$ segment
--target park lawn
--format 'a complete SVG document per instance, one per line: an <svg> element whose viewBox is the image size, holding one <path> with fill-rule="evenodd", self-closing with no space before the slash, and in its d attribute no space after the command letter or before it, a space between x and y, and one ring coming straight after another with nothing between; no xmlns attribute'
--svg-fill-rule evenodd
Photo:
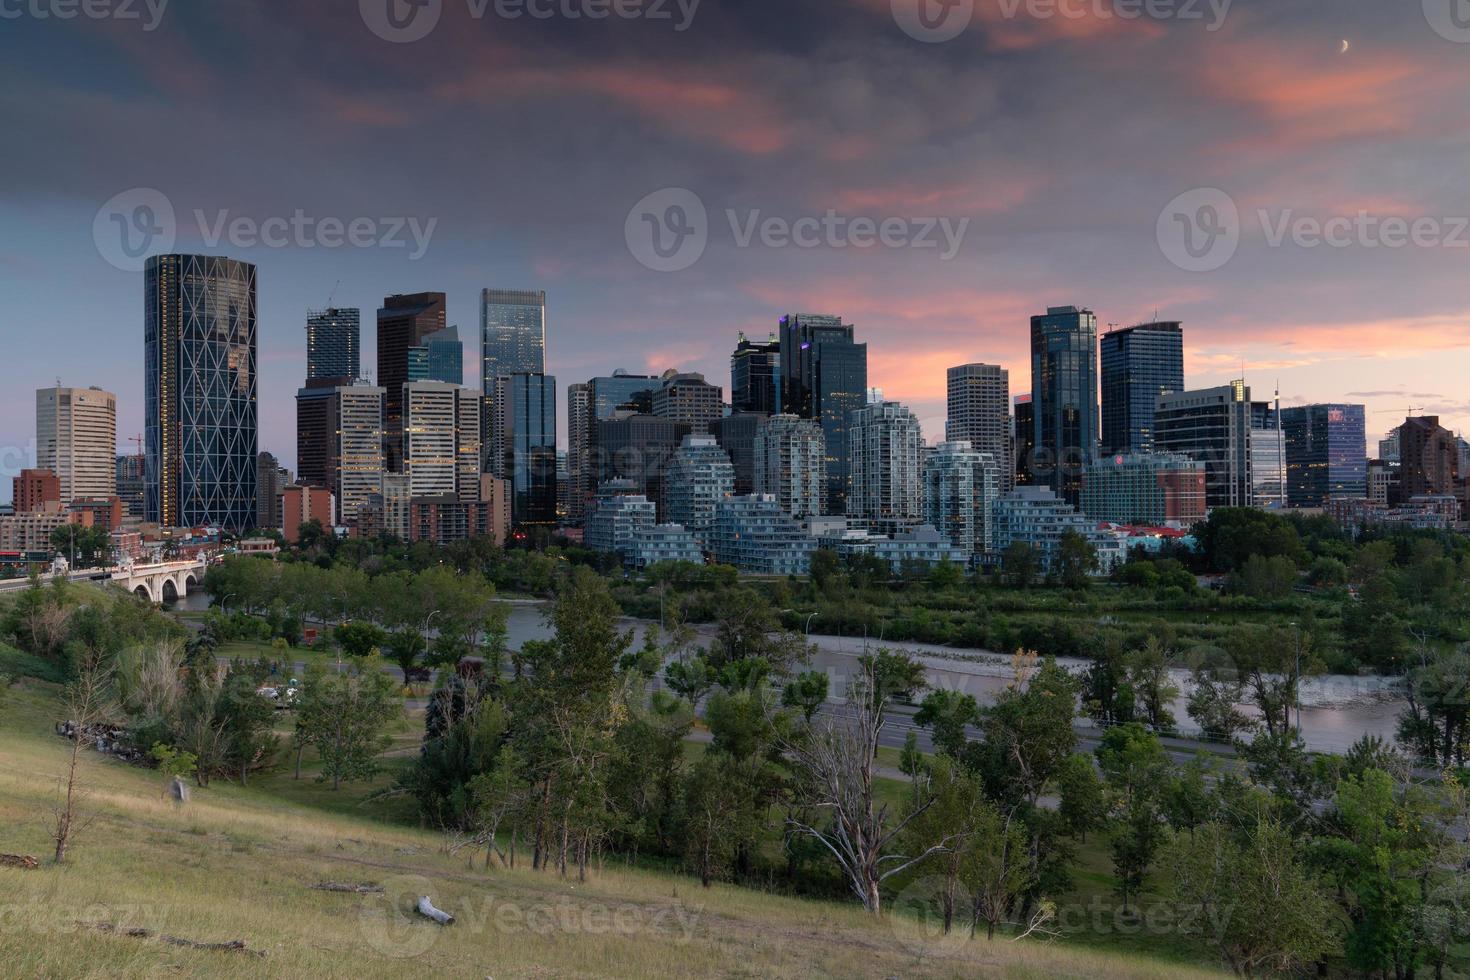
<svg viewBox="0 0 1470 980"><path fill-rule="evenodd" d="M1138 957L1042 943L941 943L902 917L874 921L853 906L781 897L725 885L704 890L686 876L608 867L582 883L522 868L485 872L465 857L442 854L438 834L388 824L360 803L371 787L354 787L328 805L298 784L289 794L275 776L245 786L217 782L180 808L161 798L158 775L88 752L82 765L88 821L66 866L44 861L39 871L0 869L0 885L7 897L0 929L0 961L13 976L150 977L170 972L189 975L350 977L405 976L585 977L604 976L719 977L1059 976L1188 978L1220 975ZM0 712L0 852L49 855L46 815L68 747L50 732L58 707L51 687L27 681L9 693ZM97 926L136 927L197 942L243 941L266 958L240 952L188 948L100 931ZM420 893L459 916L456 925L442 929L406 911ZM388 894L363 896L315 891L308 886L326 880L382 883Z"/></svg>

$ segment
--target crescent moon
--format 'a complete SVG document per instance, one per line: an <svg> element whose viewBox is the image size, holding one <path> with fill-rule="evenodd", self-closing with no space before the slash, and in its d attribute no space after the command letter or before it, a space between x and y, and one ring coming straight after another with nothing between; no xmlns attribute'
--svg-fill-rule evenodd
<svg viewBox="0 0 1470 980"><path fill-rule="evenodd" d="M1343 39L1341 42L1342 48L1341 46L1340 54L1345 54L1350 50L1351 44L1349 40Z"/></svg>

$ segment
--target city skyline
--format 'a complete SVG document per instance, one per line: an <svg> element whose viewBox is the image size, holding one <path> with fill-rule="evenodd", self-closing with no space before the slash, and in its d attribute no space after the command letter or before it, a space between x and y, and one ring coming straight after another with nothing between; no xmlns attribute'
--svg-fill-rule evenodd
<svg viewBox="0 0 1470 980"><path fill-rule="evenodd" d="M930 444L943 438L945 369L976 361L1009 369L1013 394L1028 390L1026 320L1051 305L1088 306L1103 325L1179 319L1187 325L1186 386L1205 389L1244 375L1259 392L1281 386L1284 405L1364 402L1370 442L1411 414L1437 414L1452 431L1470 428L1470 404L1456 384L1470 366L1458 249L1270 246L1254 212L1451 218L1464 203L1463 177L1444 175L1466 108L1420 87L1430 68L1455 65L1465 51L1432 31L1417 11L1347 7L1327 26L1294 5L1238 4L1219 32L1180 22L981 22L945 45L918 44L895 27L887 3L853 0L835 17L816 3L792 2L777 35L755 14L707 5L686 32L644 24L454 24L451 19L415 46L386 44L355 19L358 13L171 10L155 32L124 23L22 19L9 26L12 54L4 68L16 122L31 135L9 163L14 181L1 200L15 247L0 257L13 356L0 365L0 440L8 472L31 464L33 391L54 381L117 393L119 452L144 428L137 274L111 266L94 239L94 221L112 197L138 187L160 190L178 217L174 252L226 256L259 267L260 447L295 465L293 399L305 365L304 313L330 305L374 311L388 294L445 291L449 323L476 324L480 290L508 283L546 291L554 333L547 372L569 384L613 370L699 372L724 387L737 332L763 338L785 310L837 310L870 348L869 382L916 412ZM808 214L972 218L964 246L951 262L914 250L740 247L722 225L724 209L788 218ZM277 248L204 241L222 215L260 222L300 211L319 218L414 216L437 227L421 259L413 248ZM705 255L692 268L664 275L640 266L624 245L624 219L646 193L687 186L708 205L715 228ZM1160 253L1154 222L1171 197L1202 187L1223 187L1240 206L1245 229L1237 256L1216 272L1186 273ZM162 96L201 119L200 146L240 114L258 133L233 162L159 159L169 114L146 111ZM573 113L584 125L573 135L533 125L489 164L478 142L528 110ZM455 132L456 146L432 181L403 182L400 167L439 124ZM885 65L887 83L845 90L831 74L843 50ZM1084 92L1076 111L1028 116L1026 86ZM1101 106L1129 99L1153 121L1145 132L1110 133ZM1087 144L1084 163L1037 161L1036 148L1064 137ZM304 83L302 51L323 68L300 101L277 96ZM76 151L79 131L117 148L104 158ZM1116 178L1105 201L1088 187L1100 167ZM600 115L632 128L639 138L624 140L592 121ZM1117 57L1140 67L1130 81L1108 75ZM297 149L288 167L262 148L278 142ZM55 66L82 59L96 70L65 78ZM361 348L376 349L372 312L366 314ZM631 65L656 61L663 73L643 79ZM539 86L540 72L562 70L560 86ZM700 98L727 110L716 128ZM798 97L805 85L819 90L822 106ZM935 93L974 91L960 106ZM249 100L227 85L246 77ZM226 112L198 114L214 98Z"/></svg>

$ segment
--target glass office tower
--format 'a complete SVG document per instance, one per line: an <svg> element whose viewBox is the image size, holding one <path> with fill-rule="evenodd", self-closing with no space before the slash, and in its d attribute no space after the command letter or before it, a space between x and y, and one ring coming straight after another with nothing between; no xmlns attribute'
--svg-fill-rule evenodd
<svg viewBox="0 0 1470 980"><path fill-rule="evenodd" d="M769 415L783 412L780 401L780 341L773 333L767 342L750 342L742 332L731 358L731 396L732 410L736 412L757 412Z"/></svg>
<svg viewBox="0 0 1470 980"><path fill-rule="evenodd" d="M826 511L834 515L844 514L849 487L849 455L848 436L851 413L865 407L867 388L867 346L854 342L855 327L843 324L839 316L804 314L784 315L779 323L781 408L787 413L821 422L825 440L827 477Z"/></svg>
<svg viewBox="0 0 1470 980"><path fill-rule="evenodd" d="M536 373L516 373L499 379L499 383L504 386L500 423L506 456L504 472L510 482L512 521L517 524L554 524L557 520L556 391L556 378Z"/></svg>
<svg viewBox="0 0 1470 980"><path fill-rule="evenodd" d="M1100 338L1101 404L1101 451L1105 454L1147 454L1154 450L1154 411L1159 395L1184 390L1183 347L1182 329L1180 322L1153 322L1111 331Z"/></svg>
<svg viewBox="0 0 1470 980"><path fill-rule="evenodd" d="M145 393L147 520L171 527L217 527L237 533L253 527L257 513L258 391L256 266L218 256L173 254L150 257L145 268Z"/></svg>
<svg viewBox="0 0 1470 980"><path fill-rule="evenodd" d="M1332 498L1363 498L1367 496L1366 420L1364 406L1349 404L1321 404L1281 409L1281 421L1285 439L1289 506L1296 508L1322 507Z"/></svg>
<svg viewBox="0 0 1470 980"><path fill-rule="evenodd" d="M1031 317L1032 380L1034 444L1032 475L1036 484L1049 486L1073 507L1079 506L1083 467L1097 455L1099 429L1096 316L1089 310L1069 306L1048 308L1047 314Z"/></svg>
<svg viewBox="0 0 1470 980"><path fill-rule="evenodd" d="M310 312L307 319L307 347L308 361L307 380L326 378L345 378L356 380L361 376L360 361L360 309L332 309Z"/></svg>
<svg viewBox="0 0 1470 980"><path fill-rule="evenodd" d="M410 349L421 346L425 337L443 331L446 326L446 295L440 291L387 297L377 314L377 384L385 389L384 422L385 457L390 471L402 472L403 420L403 386L410 381L410 366L415 358Z"/></svg>

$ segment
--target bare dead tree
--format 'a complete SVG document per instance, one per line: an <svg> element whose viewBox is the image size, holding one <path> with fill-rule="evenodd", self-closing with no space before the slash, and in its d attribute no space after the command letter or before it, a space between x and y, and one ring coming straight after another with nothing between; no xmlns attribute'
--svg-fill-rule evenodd
<svg viewBox="0 0 1470 980"><path fill-rule="evenodd" d="M78 821L78 806L83 796L80 784L80 765L82 752L96 742L95 728L106 716L108 708L109 672L98 664L86 664L66 690L64 702L73 725L71 744L66 775L59 782L57 801L53 807L53 823L52 838L55 843L54 861L62 864L79 828Z"/></svg>
<svg viewBox="0 0 1470 980"><path fill-rule="evenodd" d="M914 856L892 853L888 849L910 823L932 805L932 800L918 806L901 820L891 819L887 803L878 804L874 791L874 766L882 725L891 697L874 675L872 661L851 682L844 707L802 727L797 737L784 740L783 748L795 772L804 809L787 822L795 833L816 839L833 855L852 889L870 914L881 914L881 882L938 853L946 852L961 834L945 836Z"/></svg>

